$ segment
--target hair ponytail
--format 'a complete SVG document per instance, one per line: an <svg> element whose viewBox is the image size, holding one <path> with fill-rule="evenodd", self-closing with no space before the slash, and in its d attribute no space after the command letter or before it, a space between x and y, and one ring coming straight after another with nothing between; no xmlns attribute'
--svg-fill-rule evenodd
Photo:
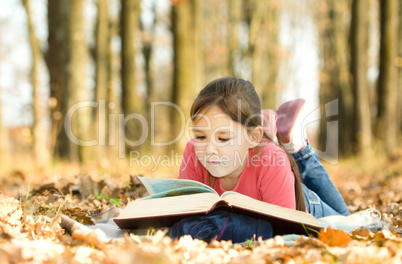
<svg viewBox="0 0 402 264"><path fill-rule="evenodd" d="M306 207L305 203L303 190L302 185L302 181L298 166L296 162L292 156L287 152L285 151L281 145L279 146L284 150L287 155L291 165L292 171L294 175L295 179L295 188L296 206L296 210L302 211L306 211Z"/></svg>

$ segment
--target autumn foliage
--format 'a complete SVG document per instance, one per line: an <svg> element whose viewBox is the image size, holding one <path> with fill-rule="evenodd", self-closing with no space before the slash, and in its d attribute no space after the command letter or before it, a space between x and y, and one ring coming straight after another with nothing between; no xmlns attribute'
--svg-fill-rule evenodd
<svg viewBox="0 0 402 264"><path fill-rule="evenodd" d="M297 263L332 262L363 263L384 260L388 263L393 261L400 262L402 257L402 239L390 231L380 231L376 233L359 230L350 235L342 231L329 228L318 235L318 239L314 238L301 237L293 246L287 246L283 237L278 237L264 241L258 239L252 247L238 244L233 245L230 241L213 241L208 244L202 241L186 236L174 241L166 236L166 232L158 231L153 235L141 239L128 235L122 240L110 242L105 239L105 234L98 230L86 233L82 231L74 231L71 235L67 234L60 225L60 217L28 216L24 212L19 201L13 198L1 197L0 230L1 235L0 256L1 263L134 263L227 263L260 262L273 263L278 261L288 263L293 261Z"/></svg>
<svg viewBox="0 0 402 264"><path fill-rule="evenodd" d="M312 237L303 236L292 241L280 236L264 241L258 238L252 238L244 244L233 244L229 241L213 241L208 243L186 236L174 241L166 235L167 230L152 232L143 237L128 233L123 239L109 241L103 231L99 230L92 231L87 228L77 228L69 230L62 225L63 216L88 226L111 216L116 205L107 197L114 197L120 201L123 208L130 200L146 195L145 189L140 186L135 177L123 173L117 177L109 176L100 177L90 173L83 173L70 178L63 175L58 180L33 171L34 181L30 190L21 189L30 176L24 171L15 172L2 180L3 194L0 198L0 263L229 263L379 263L402 263L401 194L402 179L397 176L399 165L391 162L386 166L374 166L356 167L354 161L335 168L328 169L351 211L359 211L370 207L379 210L390 229L373 232L360 228L349 234L343 231L329 228ZM380 175L385 175L377 178L371 174ZM101 214L110 211L109 215Z"/></svg>

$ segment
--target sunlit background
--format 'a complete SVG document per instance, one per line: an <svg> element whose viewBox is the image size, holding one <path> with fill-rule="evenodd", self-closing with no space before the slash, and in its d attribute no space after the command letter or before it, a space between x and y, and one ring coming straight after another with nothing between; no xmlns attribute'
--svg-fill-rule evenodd
<svg viewBox="0 0 402 264"><path fill-rule="evenodd" d="M378 140L382 142L386 137L377 131L386 110L379 110L381 97L379 90L383 85L379 83L381 51L381 5L374 1L368 1L357 6L359 1L319 1L313 0L299 1L293 0L279 1L242 1L152 0L146 1L131 1L140 5L140 10L134 11L136 23L131 44L134 49L132 74L135 93L139 101L130 103L136 105L144 104L144 116L150 118L148 108L151 102L173 102L185 110L201 88L211 80L224 76L234 76L252 81L261 97L264 108L277 108L281 103L297 98L304 98L308 101L311 114L306 122L309 136L317 149L325 152L328 140L336 142L337 149L331 154L338 156L338 152L356 154ZM21 150L35 151L35 126L39 126L47 138L42 145L50 154L51 159L65 158L83 160L83 154L62 153L62 139L56 133L65 133L59 126L65 117L63 112L54 110L62 99L51 96L49 66L43 59L49 48L48 0L28 0L35 36L38 40L42 54L38 61L36 89L43 115L39 123L35 122L34 113L31 42L29 37L27 13L22 0L6 0L0 2L0 86L2 127L7 131L11 145L8 152L14 155L20 140L26 136L30 138ZM122 1L108 0L107 5L107 23L110 28L108 39L109 52L107 88L111 97L105 100L115 102L115 114L121 113L126 116L138 110L126 108L122 64L122 34L121 30ZM66 107L78 102L88 100L96 102L97 80L96 40L98 9L101 1L83 0L74 2L83 7L82 12L86 54L84 80L80 98L70 99ZM397 121L393 134L398 137L400 125L401 49L396 35L392 59L395 82L392 88L396 106L392 114ZM160 113L156 120L156 137L162 140L171 137L176 123L174 114ZM366 61L354 61L355 52L351 41L352 31L360 22L364 24L365 31L362 52ZM174 42L186 37L193 38L193 58L178 62L182 49ZM99 120L93 108L92 115L85 129L93 131L82 138L91 139L103 133L108 136L108 130L101 132L96 125ZM185 75L186 63L197 72L190 86L182 87L179 79ZM341 132L336 138L329 139L326 124L330 121L339 121L334 129ZM160 149L149 146L140 150L144 153L168 152L172 149L181 150L178 146ZM336 101L335 117L327 121L325 106ZM180 24L189 23L195 28L182 36L178 35ZM366 21L353 23L354 14L360 9L366 13ZM128 128L125 135L133 141L140 136L131 134ZM400 26L400 11L392 23ZM137 124L130 121L126 126L135 128ZM99 159L90 151L84 155ZM71 51L60 49L59 53L66 54ZM55 122L58 122L58 132L54 132ZM396 25L395 34L401 34ZM140 149L127 147L127 151ZM174 26L174 19L181 22ZM357 73L356 68L362 69L362 73ZM79 133L80 124L74 131Z"/></svg>

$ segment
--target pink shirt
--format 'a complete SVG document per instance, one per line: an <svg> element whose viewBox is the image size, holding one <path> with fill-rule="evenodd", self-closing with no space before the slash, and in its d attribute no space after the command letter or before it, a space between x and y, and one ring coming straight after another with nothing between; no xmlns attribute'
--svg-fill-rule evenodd
<svg viewBox="0 0 402 264"><path fill-rule="evenodd" d="M289 208L296 209L294 175L291 169L291 165L285 152L273 143L271 142L262 147L260 154L254 154L258 148L250 149L248 159L245 167L240 176L237 184L235 188L231 190L265 202ZM188 142L183 154L183 159L180 170L179 178L184 179L189 179L198 181L208 185L209 172L205 168L200 162L196 156L193 143L193 140ZM221 185L220 179L216 178L215 190L220 195L225 191Z"/></svg>

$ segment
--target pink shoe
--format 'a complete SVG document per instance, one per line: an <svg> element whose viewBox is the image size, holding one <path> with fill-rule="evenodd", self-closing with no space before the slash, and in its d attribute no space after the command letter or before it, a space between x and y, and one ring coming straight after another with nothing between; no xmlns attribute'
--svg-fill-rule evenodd
<svg viewBox="0 0 402 264"><path fill-rule="evenodd" d="M265 110L261 110L262 124L265 131L272 140L274 140L276 136L277 132L277 127L276 123L277 121L278 113L276 110L268 109L263 109Z"/></svg>
<svg viewBox="0 0 402 264"><path fill-rule="evenodd" d="M278 109L278 118L276 123L277 127L277 136L279 140L290 153L295 153L301 149L306 145L306 140L302 138L304 130L302 125L305 115L301 114L305 108L306 102L304 99L297 99L285 103L281 105Z"/></svg>

